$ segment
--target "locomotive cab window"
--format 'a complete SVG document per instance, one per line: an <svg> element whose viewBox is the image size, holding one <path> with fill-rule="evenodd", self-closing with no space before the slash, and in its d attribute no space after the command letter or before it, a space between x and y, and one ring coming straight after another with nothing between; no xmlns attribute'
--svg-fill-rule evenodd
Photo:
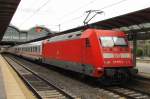
<svg viewBox="0 0 150 99"><path fill-rule="evenodd" d="M119 37L113 37L113 42L114 40L115 45L119 45L124 46L122 45L127 45L127 41L126 43L125 38Z"/></svg>
<svg viewBox="0 0 150 99"><path fill-rule="evenodd" d="M101 37L100 39L103 47L113 47L114 45L113 38L111 37Z"/></svg>
<svg viewBox="0 0 150 99"><path fill-rule="evenodd" d="M127 41L126 43L125 38L121 37L101 37L100 39L103 47L107 47L120 46L127 46Z"/></svg>

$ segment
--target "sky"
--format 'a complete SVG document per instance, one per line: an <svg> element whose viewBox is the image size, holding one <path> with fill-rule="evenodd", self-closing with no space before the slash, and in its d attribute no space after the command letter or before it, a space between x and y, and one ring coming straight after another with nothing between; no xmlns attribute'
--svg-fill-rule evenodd
<svg viewBox="0 0 150 99"><path fill-rule="evenodd" d="M98 21L108 19L112 17L118 16L124 14L142 9L150 7L150 0L21 0L21 1L16 12L15 13L10 23L17 27L21 30L28 30L33 27L38 26L44 26L48 28L53 31L59 31L59 25L60 27L60 31L63 31L69 29L74 28L78 26L82 26L83 24L83 22L87 15L86 11L91 10L99 10L105 12L101 14L99 14L90 21L89 23L97 22ZM92 15L95 13L92 13L89 18L93 16Z"/></svg>

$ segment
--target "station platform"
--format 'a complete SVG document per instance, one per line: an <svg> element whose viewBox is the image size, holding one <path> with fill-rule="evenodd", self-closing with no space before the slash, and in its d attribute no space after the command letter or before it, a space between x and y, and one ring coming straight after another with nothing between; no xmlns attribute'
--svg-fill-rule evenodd
<svg viewBox="0 0 150 99"><path fill-rule="evenodd" d="M150 57L140 57L136 58L136 61L139 63L150 63Z"/></svg>
<svg viewBox="0 0 150 99"><path fill-rule="evenodd" d="M150 78L150 61L149 63L145 62L147 63L143 62L137 62L136 68L137 67L139 71L139 75L143 76L147 78Z"/></svg>
<svg viewBox="0 0 150 99"><path fill-rule="evenodd" d="M33 94L22 81L10 66L2 56L0 54L0 99L36 99L36 98Z"/></svg>

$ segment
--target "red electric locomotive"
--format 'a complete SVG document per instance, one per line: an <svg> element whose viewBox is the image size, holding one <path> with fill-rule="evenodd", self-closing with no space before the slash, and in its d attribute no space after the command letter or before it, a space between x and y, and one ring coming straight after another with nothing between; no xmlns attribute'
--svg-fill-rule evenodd
<svg viewBox="0 0 150 99"><path fill-rule="evenodd" d="M15 52L23 56L34 59L38 59L42 61L43 63L47 63L61 68L81 73L96 78L106 77L107 78L114 78L118 79L123 78L123 79L133 73L137 73L137 69L134 68L131 50L129 46L128 42L124 33L120 31L110 30L90 29L88 29L84 31L79 31L71 33L64 34L49 38L45 40L32 43L25 44L13 47L15 48Z"/></svg>
<svg viewBox="0 0 150 99"><path fill-rule="evenodd" d="M56 66L85 74L90 76L99 78L103 76L103 75L111 77L117 76L115 77L125 76L134 71L137 71L134 69L131 51L124 33L119 31L107 30L87 29L87 30L82 33L83 34L80 33L66 34L65 38L58 36L61 39L57 39L57 37L51 38L47 40L46 41L43 45L43 50L42 57L44 58L44 62L52 64Z"/></svg>

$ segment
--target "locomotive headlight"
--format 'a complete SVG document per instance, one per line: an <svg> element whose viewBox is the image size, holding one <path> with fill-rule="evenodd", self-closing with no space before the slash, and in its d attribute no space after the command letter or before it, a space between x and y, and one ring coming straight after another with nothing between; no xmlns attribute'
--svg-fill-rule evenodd
<svg viewBox="0 0 150 99"><path fill-rule="evenodd" d="M121 58L130 58L130 54L128 53L122 53L121 56Z"/></svg>
<svg viewBox="0 0 150 99"><path fill-rule="evenodd" d="M103 56L105 58L114 58L114 55L111 53L104 53Z"/></svg>

